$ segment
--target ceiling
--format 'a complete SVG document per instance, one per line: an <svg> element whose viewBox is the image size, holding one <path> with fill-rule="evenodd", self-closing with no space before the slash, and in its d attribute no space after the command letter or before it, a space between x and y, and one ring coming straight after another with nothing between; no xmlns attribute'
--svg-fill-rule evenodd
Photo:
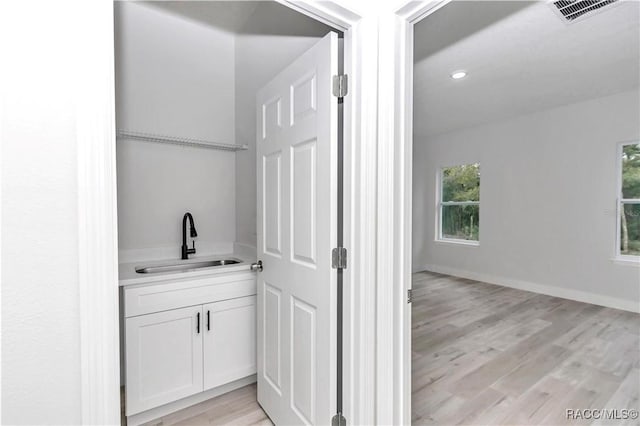
<svg viewBox="0 0 640 426"><path fill-rule="evenodd" d="M143 1L144 4L159 8L204 24L214 26L228 31L235 32L239 30L253 13L258 5L259 1Z"/></svg>
<svg viewBox="0 0 640 426"><path fill-rule="evenodd" d="M414 134L424 136L433 135L517 116L638 88L640 80L640 1L622 1L578 22L565 24L546 2L498 1L453 1L415 26L414 107ZM467 78L452 80L449 74L460 69L467 71Z"/></svg>
<svg viewBox="0 0 640 426"><path fill-rule="evenodd" d="M253 34L283 36L309 36L316 37L320 31L325 35L328 27L297 11L271 0L247 1L249 0L195 1L183 0L181 1L144 1L143 3L203 24L238 34Z"/></svg>

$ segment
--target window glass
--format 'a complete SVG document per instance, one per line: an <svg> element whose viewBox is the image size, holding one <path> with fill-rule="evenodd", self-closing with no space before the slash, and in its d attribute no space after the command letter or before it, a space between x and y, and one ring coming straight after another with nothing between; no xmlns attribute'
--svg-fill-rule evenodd
<svg viewBox="0 0 640 426"><path fill-rule="evenodd" d="M622 195L623 199L640 199L640 144L623 145L622 160Z"/></svg>
<svg viewBox="0 0 640 426"><path fill-rule="evenodd" d="M439 226L439 238L446 240L456 240L479 241L480 167L477 163L442 168L440 179Z"/></svg>
<svg viewBox="0 0 640 426"><path fill-rule="evenodd" d="M444 205L442 208L442 238L449 239L457 239L479 241L479 205Z"/></svg>
<svg viewBox="0 0 640 426"><path fill-rule="evenodd" d="M442 201L456 201L460 202L469 201L479 201L480 175L479 164L472 164L444 168L442 178Z"/></svg>
<svg viewBox="0 0 640 426"><path fill-rule="evenodd" d="M621 218L621 239L620 237L621 244L620 251L622 255L629 255L640 256L640 204L625 204L623 207L624 213Z"/></svg>

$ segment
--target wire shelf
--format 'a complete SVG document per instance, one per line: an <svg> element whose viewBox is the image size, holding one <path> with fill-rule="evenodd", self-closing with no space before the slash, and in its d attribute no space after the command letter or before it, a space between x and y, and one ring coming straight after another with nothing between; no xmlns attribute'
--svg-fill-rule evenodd
<svg viewBox="0 0 640 426"><path fill-rule="evenodd" d="M231 144L187 138L169 136L122 130L117 130L117 138L123 138L144 141L170 144L203 148L212 149L235 152L248 149L248 145L243 145Z"/></svg>

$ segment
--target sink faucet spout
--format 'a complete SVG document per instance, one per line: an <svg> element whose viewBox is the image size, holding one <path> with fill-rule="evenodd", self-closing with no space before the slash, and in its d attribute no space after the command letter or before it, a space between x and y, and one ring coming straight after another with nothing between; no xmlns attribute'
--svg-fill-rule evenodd
<svg viewBox="0 0 640 426"><path fill-rule="evenodd" d="M184 213L182 224L182 248L181 246L182 259L188 259L189 254L193 254L196 253L195 245L195 241L192 241L194 247L189 248L187 244L186 228L188 219L189 223L190 229L190 234L191 238L197 237L196 229L194 225L194 221L193 217L190 212Z"/></svg>

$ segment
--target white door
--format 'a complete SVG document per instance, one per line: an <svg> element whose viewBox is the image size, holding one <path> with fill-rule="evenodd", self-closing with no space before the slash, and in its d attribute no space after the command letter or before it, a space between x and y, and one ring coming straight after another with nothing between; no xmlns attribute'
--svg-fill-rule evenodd
<svg viewBox="0 0 640 426"><path fill-rule="evenodd" d="M256 373L256 296L237 298L209 304L203 306L204 364L204 390L210 389Z"/></svg>
<svg viewBox="0 0 640 426"><path fill-rule="evenodd" d="M202 356L202 306L184 308L127 318L126 323L126 367L127 371L126 396L126 415L129 416L185 397L203 391Z"/></svg>
<svg viewBox="0 0 640 426"><path fill-rule="evenodd" d="M258 258L263 262L263 271L258 274L258 401L276 425L329 424L335 412L336 384L336 272L331 269L331 250L336 244L337 212L337 98L332 95L332 76L338 73L338 34L330 33L285 69L257 94L257 202Z"/></svg>

